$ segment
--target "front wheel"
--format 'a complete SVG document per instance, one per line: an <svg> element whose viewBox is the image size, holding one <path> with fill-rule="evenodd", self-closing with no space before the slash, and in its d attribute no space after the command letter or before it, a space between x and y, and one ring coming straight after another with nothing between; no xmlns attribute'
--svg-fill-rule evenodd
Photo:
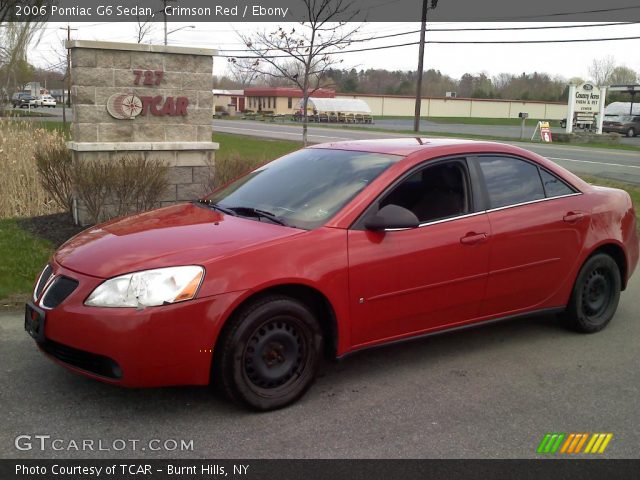
<svg viewBox="0 0 640 480"><path fill-rule="evenodd" d="M629 128L626 134L627 137L633 137L637 134L636 133L634 129L635 128Z"/></svg>
<svg viewBox="0 0 640 480"><path fill-rule="evenodd" d="M295 299L285 296L276 295L263 298L248 305L239 312L225 329L216 349L212 382L219 385L228 397L254 409L264 411L280 408L293 403L307 391L315 378L322 349L322 336L316 317L307 306Z"/></svg>
<svg viewBox="0 0 640 480"><path fill-rule="evenodd" d="M617 264L609 255L600 253L589 258L582 267L575 283L569 304L564 314L565 323L571 328L582 333L594 333L600 331L608 324L615 314L619 302L621 287L621 274Z"/></svg>

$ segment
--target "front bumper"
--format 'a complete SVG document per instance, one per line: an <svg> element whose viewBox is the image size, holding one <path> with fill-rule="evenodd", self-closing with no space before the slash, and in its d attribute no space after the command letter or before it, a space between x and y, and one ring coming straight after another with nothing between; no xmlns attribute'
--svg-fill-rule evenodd
<svg viewBox="0 0 640 480"><path fill-rule="evenodd" d="M140 309L130 308L102 308L84 306L84 300L104 280L71 271L54 263L54 274L67 276L76 279L80 284L57 308L45 309L44 336L38 340L38 347L56 362L76 372L107 382L130 387L151 387L175 385L203 385L209 383L211 363L214 345L226 314L243 292L235 292L197 299L177 304ZM39 298L36 306L41 307Z"/></svg>

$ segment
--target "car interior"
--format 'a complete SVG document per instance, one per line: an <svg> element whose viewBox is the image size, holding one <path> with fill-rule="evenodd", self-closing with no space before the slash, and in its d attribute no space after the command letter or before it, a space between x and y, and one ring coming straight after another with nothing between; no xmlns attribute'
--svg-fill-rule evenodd
<svg viewBox="0 0 640 480"><path fill-rule="evenodd" d="M413 212L418 218L421 223L433 221L463 214L470 212L470 198L466 172L459 162L449 162L432 166L415 173L403 181L386 196L380 203L379 208L392 204L403 207Z"/></svg>

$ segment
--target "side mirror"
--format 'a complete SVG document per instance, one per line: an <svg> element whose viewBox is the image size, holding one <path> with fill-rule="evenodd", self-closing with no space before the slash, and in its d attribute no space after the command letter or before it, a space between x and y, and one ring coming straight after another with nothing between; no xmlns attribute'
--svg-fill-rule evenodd
<svg viewBox="0 0 640 480"><path fill-rule="evenodd" d="M420 223L419 220L414 213L407 209L397 205L389 204L379 210L376 215L365 222L365 228L369 230L378 231L389 229L397 229L414 228L418 227Z"/></svg>

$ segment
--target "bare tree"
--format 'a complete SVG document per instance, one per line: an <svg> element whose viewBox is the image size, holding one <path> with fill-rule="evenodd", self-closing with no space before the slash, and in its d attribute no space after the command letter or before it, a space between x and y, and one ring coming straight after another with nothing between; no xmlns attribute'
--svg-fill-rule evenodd
<svg viewBox="0 0 640 480"><path fill-rule="evenodd" d="M27 56L28 46L34 41L39 41L39 36L43 22L36 18L32 21L13 22L10 14L3 10L13 2L4 2L0 7L0 18L8 21L0 22L0 109L4 108L7 99L20 83L24 83L21 77L27 64Z"/></svg>
<svg viewBox="0 0 640 480"><path fill-rule="evenodd" d="M153 24L149 16L140 17L138 14L136 17L136 31L137 43L144 43L145 38L149 37L153 29Z"/></svg>
<svg viewBox="0 0 640 480"><path fill-rule="evenodd" d="M331 52L343 49L349 45L354 34L359 30L360 26L351 27L347 24L359 12L353 9L353 3L349 0L300 0L304 3L308 20L290 29L281 26L270 32L264 31L249 35L238 34L251 54L252 61L238 68L248 69L266 77L285 78L302 91L302 130L303 144L307 145L308 116L307 111L309 97L319 89L328 69L342 62L332 57ZM238 65L239 57L230 61Z"/></svg>
<svg viewBox="0 0 640 480"><path fill-rule="evenodd" d="M625 66L619 66L614 69L609 79L612 85L624 85L635 84L638 78L638 76L635 71Z"/></svg>
<svg viewBox="0 0 640 480"><path fill-rule="evenodd" d="M250 86L256 79L259 75L259 72L252 67L256 60L247 58L241 58L235 59L233 58L229 59L229 63L231 78L243 88Z"/></svg>
<svg viewBox="0 0 640 480"><path fill-rule="evenodd" d="M610 81L611 76L616 68L615 60L613 56L609 55L598 59L594 59L589 69L589 73L594 81L599 86L607 85Z"/></svg>

